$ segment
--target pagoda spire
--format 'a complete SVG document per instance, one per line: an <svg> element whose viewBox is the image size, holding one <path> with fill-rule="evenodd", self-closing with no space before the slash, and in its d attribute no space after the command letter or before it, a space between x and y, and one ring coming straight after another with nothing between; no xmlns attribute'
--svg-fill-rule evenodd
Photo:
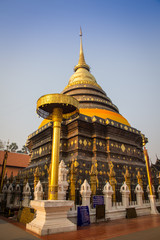
<svg viewBox="0 0 160 240"><path fill-rule="evenodd" d="M82 68L84 68L88 70L89 72L90 68L87 64L86 64L83 51L82 38L82 31L80 26L80 51L78 64L74 67L74 70L76 73L77 69Z"/></svg>

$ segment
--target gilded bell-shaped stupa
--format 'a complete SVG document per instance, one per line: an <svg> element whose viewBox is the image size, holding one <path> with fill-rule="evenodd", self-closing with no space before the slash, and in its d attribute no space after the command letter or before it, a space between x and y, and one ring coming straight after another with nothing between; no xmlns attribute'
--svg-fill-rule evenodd
<svg viewBox="0 0 160 240"><path fill-rule="evenodd" d="M144 190L147 184L145 164L143 152L142 136L144 136L140 131L130 125L126 119L120 114L118 109L97 82L94 76L91 74L89 65L86 63L82 43L82 32L80 32L80 51L78 64L74 68L74 73L70 78L68 84L62 92L62 94L71 96L77 99L79 103L79 116L73 119L67 120L63 119L61 126L60 140L59 149L60 147L59 162L63 160L69 169L68 182L70 183L67 197L75 200L76 204L80 204L80 190L81 184L85 179L92 185L91 175L92 169L96 163L96 175L94 181L96 181L96 187L94 190L94 194L101 194L106 181L109 181L109 177L107 173L109 170L108 163L111 162L114 164L115 178L115 197L114 201L121 201L120 188L124 180L123 172L127 167L131 176L131 195L134 195L134 189L137 183L136 175L137 171L141 171ZM28 136L27 145L31 151L31 161L30 165L26 170L27 173L33 171L38 167L41 174L40 178L47 186L48 182L48 170L50 165L51 159L53 123L51 120L44 119L38 129ZM74 178L73 178L72 163L76 163L75 167ZM48 187L44 189L46 198L48 195ZM145 142L148 140L144 137ZM29 178L32 178L31 173Z"/></svg>

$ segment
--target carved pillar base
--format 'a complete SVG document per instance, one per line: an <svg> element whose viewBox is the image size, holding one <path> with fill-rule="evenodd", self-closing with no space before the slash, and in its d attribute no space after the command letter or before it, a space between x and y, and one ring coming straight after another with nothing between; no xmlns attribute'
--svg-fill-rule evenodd
<svg viewBox="0 0 160 240"><path fill-rule="evenodd" d="M26 229L27 229L41 236L46 235L63 232L75 231L77 230L77 226L67 219L67 213L69 210L74 205L73 201L61 200L39 200L35 201L31 201L31 207L38 211L36 213L36 217L33 221L26 225Z"/></svg>
<svg viewBox="0 0 160 240"><path fill-rule="evenodd" d="M151 208L151 214L159 214L159 212L158 212L156 207L155 198L157 196L153 195L149 195L148 197L149 197Z"/></svg>

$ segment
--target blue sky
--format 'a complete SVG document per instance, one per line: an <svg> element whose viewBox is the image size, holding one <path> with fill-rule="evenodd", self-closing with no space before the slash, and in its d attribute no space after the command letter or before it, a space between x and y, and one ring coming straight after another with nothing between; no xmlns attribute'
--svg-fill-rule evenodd
<svg viewBox="0 0 160 240"><path fill-rule="evenodd" d="M6 141L17 142L20 148L25 142L28 135L37 129L42 119L39 119L36 114L36 102L40 96L49 93L58 93L62 91L67 84L71 75L73 74L73 67L77 64L79 55L79 29L81 24L83 35L83 45L86 62L91 68L91 72L95 77L97 81L111 99L113 103L117 105L121 114L128 120L131 125L144 133L149 140L147 146L151 160L155 163L156 157L156 153L160 158L160 129L159 125L160 119L160 93L160 0L83 0L79 1L65 0L22 0L0 0L0 96L0 139Z"/></svg>

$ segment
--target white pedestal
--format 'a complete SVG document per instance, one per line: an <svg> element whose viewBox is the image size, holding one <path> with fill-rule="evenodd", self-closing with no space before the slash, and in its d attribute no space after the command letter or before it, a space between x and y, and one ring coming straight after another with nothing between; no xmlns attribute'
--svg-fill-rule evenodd
<svg viewBox="0 0 160 240"><path fill-rule="evenodd" d="M122 193L122 205L126 208L130 207L129 206L129 196L130 192L126 192Z"/></svg>
<svg viewBox="0 0 160 240"><path fill-rule="evenodd" d="M151 195L147 196L149 197L151 208L151 214L159 214L156 207L155 199L155 195Z"/></svg>
<svg viewBox="0 0 160 240"><path fill-rule="evenodd" d="M139 206L143 206L143 199L142 198L143 192L137 192L136 195L137 205Z"/></svg>
<svg viewBox="0 0 160 240"><path fill-rule="evenodd" d="M105 194L104 198L104 202L106 211L110 211L112 208L112 193L111 195L107 194Z"/></svg>
<svg viewBox="0 0 160 240"><path fill-rule="evenodd" d="M77 230L77 226L67 219L67 213L74 203L73 201L61 200L39 200L35 201L35 200L30 202L31 207L37 210L36 217L33 221L26 225L26 229L27 229L39 235L46 235L63 232L75 231Z"/></svg>

